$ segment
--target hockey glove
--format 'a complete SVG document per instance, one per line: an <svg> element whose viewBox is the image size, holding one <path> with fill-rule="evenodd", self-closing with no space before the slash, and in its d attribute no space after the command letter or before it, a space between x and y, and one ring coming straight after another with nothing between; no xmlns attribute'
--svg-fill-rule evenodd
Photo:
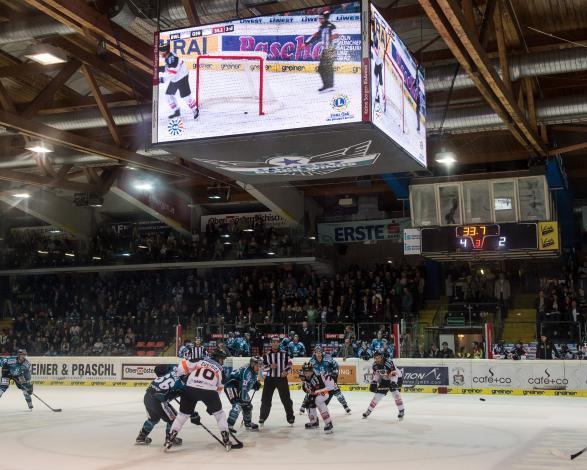
<svg viewBox="0 0 587 470"><path fill-rule="evenodd" d="M31 383L25 383L23 387L23 390L27 392L30 396L33 392L33 384Z"/></svg>
<svg viewBox="0 0 587 470"><path fill-rule="evenodd" d="M196 425L201 425L201 423L200 416L198 412L194 412L194 413L190 418L191 422Z"/></svg>
<svg viewBox="0 0 587 470"><path fill-rule="evenodd" d="M254 385L253 384L253 389L254 391L258 391L261 387L261 383L260 381L256 381Z"/></svg>
<svg viewBox="0 0 587 470"><path fill-rule="evenodd" d="M378 384L376 383L371 383L369 387L369 391L373 393L376 393L378 386Z"/></svg>
<svg viewBox="0 0 587 470"><path fill-rule="evenodd" d="M159 77L159 84L164 84L165 82L165 81L164 77Z"/></svg>

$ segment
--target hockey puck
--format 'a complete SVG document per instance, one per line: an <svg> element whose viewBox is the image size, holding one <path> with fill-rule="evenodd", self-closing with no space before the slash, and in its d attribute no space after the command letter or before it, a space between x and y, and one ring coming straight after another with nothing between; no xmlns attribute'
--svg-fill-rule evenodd
<svg viewBox="0 0 587 470"><path fill-rule="evenodd" d="M244 114L248 114L247 110L246 112L245 110Z"/></svg>
<svg viewBox="0 0 587 470"><path fill-rule="evenodd" d="M485 402L486 400L487 399L481 398L479 398L479 400Z"/></svg>

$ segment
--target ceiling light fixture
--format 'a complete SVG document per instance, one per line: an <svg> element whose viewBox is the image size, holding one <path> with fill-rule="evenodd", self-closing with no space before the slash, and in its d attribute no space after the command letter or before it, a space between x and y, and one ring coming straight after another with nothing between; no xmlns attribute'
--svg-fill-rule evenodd
<svg viewBox="0 0 587 470"><path fill-rule="evenodd" d="M148 182L138 182L134 184L135 189L137 189L143 191L151 191L153 188L153 184Z"/></svg>
<svg viewBox="0 0 587 470"><path fill-rule="evenodd" d="M27 199L31 197L31 194L29 193L16 193L12 196L16 198Z"/></svg>
<svg viewBox="0 0 587 470"><path fill-rule="evenodd" d="M25 53L25 57L43 65L49 65L63 63L67 62L67 56L64 51L52 45L42 43L44 44L36 44L30 47Z"/></svg>
<svg viewBox="0 0 587 470"><path fill-rule="evenodd" d="M44 142L40 140L31 140L25 144L25 149L37 153L50 153L54 151L54 147L50 144Z"/></svg>
<svg viewBox="0 0 587 470"><path fill-rule="evenodd" d="M65 253L65 256L70 257L75 257L75 254L73 253Z"/></svg>
<svg viewBox="0 0 587 470"><path fill-rule="evenodd" d="M449 166L457 162L457 161L456 157L454 153L450 151L446 151L443 147L440 152L435 155L435 162L443 164Z"/></svg>

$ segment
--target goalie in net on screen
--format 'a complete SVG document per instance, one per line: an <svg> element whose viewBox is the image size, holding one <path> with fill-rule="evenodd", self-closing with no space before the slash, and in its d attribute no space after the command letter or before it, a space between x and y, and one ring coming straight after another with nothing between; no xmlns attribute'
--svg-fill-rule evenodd
<svg viewBox="0 0 587 470"><path fill-rule="evenodd" d="M175 97L178 91L181 97L185 102L191 111L195 120L199 117L199 111L196 102L192 95L189 80L189 73L184 60L180 58L170 50L170 42L159 45L159 53L165 64L159 67L159 80L160 84L169 83L165 93L169 106L172 112L168 117L170 119L180 117L181 113L179 105Z"/></svg>

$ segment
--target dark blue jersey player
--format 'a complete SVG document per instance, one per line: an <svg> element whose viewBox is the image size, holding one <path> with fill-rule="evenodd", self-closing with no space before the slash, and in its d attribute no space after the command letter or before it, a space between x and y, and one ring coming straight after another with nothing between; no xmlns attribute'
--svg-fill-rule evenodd
<svg viewBox="0 0 587 470"><path fill-rule="evenodd" d="M252 357L248 366L244 366L233 371L226 379L224 386L224 390L232 406L229 416L227 421L230 429L234 432L234 426L241 410L243 411L243 419L245 426L248 430L258 430L258 425L252 422L252 408L251 399L249 395L250 390L258 390L261 385L258 379L259 371L263 363L262 357Z"/></svg>
<svg viewBox="0 0 587 470"><path fill-rule="evenodd" d="M4 357L0 358L1 373L0 384L0 398L9 387L11 379L15 383L18 388L22 390L29 409L33 409L31 394L33 393L33 386L31 380L31 365L27 358L27 352L23 349L19 349L16 356Z"/></svg>

